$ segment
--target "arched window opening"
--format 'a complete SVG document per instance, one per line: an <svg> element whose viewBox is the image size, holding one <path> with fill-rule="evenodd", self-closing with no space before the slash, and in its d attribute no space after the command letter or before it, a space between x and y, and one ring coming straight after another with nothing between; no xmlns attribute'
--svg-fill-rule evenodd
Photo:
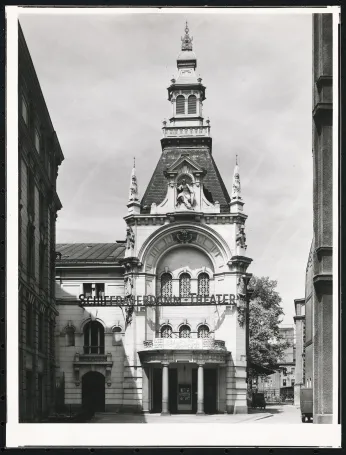
<svg viewBox="0 0 346 455"><path fill-rule="evenodd" d="M161 295L164 297L172 297L172 277L170 273L164 273L161 277Z"/></svg>
<svg viewBox="0 0 346 455"><path fill-rule="evenodd" d="M104 328L100 322L96 321L90 321L85 325L84 330L84 354L104 354Z"/></svg>
<svg viewBox="0 0 346 455"><path fill-rule="evenodd" d="M191 330L189 326L187 325L182 325L179 330L179 338L190 338Z"/></svg>
<svg viewBox="0 0 346 455"><path fill-rule="evenodd" d="M171 338L172 336L172 328L168 325L163 325L161 329L161 337L164 338Z"/></svg>
<svg viewBox="0 0 346 455"><path fill-rule="evenodd" d="M176 99L176 114L178 115L185 114L185 97L181 95L178 95Z"/></svg>
<svg viewBox="0 0 346 455"><path fill-rule="evenodd" d="M121 343L122 339L122 328L119 326L115 326L117 327L113 327L112 331L113 335L113 345L117 345L117 344Z"/></svg>
<svg viewBox="0 0 346 455"><path fill-rule="evenodd" d="M65 333L66 331L66 346L75 346L75 331L74 327L70 326L68 328L67 326Z"/></svg>
<svg viewBox="0 0 346 455"><path fill-rule="evenodd" d="M185 298L190 296L191 286L191 282L190 275L187 273L183 273L180 277L179 283L180 285L180 297L181 297Z"/></svg>
<svg viewBox="0 0 346 455"><path fill-rule="evenodd" d="M196 114L197 112L197 99L195 95L190 95L188 99L188 114Z"/></svg>
<svg viewBox="0 0 346 455"><path fill-rule="evenodd" d="M199 326L198 331L198 338L209 338L210 331L209 330L208 326L204 325Z"/></svg>
<svg viewBox="0 0 346 455"><path fill-rule="evenodd" d="M198 277L198 295L203 296L208 296L210 291L209 280L209 275L206 273L201 273Z"/></svg>

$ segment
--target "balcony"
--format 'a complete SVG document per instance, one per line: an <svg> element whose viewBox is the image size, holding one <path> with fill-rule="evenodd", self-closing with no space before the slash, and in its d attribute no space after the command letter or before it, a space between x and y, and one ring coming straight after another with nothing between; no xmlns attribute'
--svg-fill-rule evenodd
<svg viewBox="0 0 346 455"><path fill-rule="evenodd" d="M168 137L204 137L210 137L210 126L200 126L178 127L167 127L167 126L163 128L163 135L165 138Z"/></svg>
<svg viewBox="0 0 346 455"><path fill-rule="evenodd" d="M156 338L152 340L147 340L143 342L144 348L146 350L199 350L226 351L225 342L220 340L216 340L212 338L187 338L170 337L166 338Z"/></svg>

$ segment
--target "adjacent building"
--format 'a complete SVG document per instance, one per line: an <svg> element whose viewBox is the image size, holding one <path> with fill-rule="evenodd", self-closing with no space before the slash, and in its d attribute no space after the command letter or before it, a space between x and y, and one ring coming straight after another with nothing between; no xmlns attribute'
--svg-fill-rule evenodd
<svg viewBox="0 0 346 455"><path fill-rule="evenodd" d="M313 237L306 270L305 298L296 300L296 325L302 314L298 314L301 309L305 308L305 317L301 323L302 337L305 341L303 349L303 368L301 380L302 387L313 388L313 423L332 423L333 417L333 363L333 272L332 268L333 232L333 174L333 60L332 56L333 24L332 14L313 14L313 108L312 112L313 122ZM297 361L301 364L301 359L297 357Z"/></svg>
<svg viewBox="0 0 346 455"><path fill-rule="evenodd" d="M296 406L300 406L300 389L305 383L305 331L305 299L294 299L295 309L295 314L294 319L296 335L296 345L295 368L295 374L294 397L294 403Z"/></svg>
<svg viewBox="0 0 346 455"><path fill-rule="evenodd" d="M31 422L39 420L55 406L55 320L57 313L55 302L55 228L57 211L61 209L61 204L56 191L56 184L58 168L64 158L58 141L22 31L19 24L18 37L18 114L19 204L19 367L19 418L21 422Z"/></svg>
<svg viewBox="0 0 346 455"><path fill-rule="evenodd" d="M276 372L258 379L258 383L257 387L259 392L265 393L265 397L268 402L275 401L279 399L284 400L293 400L294 394L294 389L296 381L296 350L295 331L293 326L284 326L279 328L280 334L284 339L290 343L290 345L285 351L283 357L278 365Z"/></svg>
<svg viewBox="0 0 346 455"><path fill-rule="evenodd" d="M252 260L247 255L245 228L247 216L243 210L244 203L241 193L239 167L237 163L234 170L232 191L230 196L213 157L210 121L203 118L206 87L196 74L197 58L192 48L192 40L187 25L177 60L177 76L173 78L167 90L171 111L171 118L163 123L161 144L162 152L144 195L140 199L135 166L131 174L125 220L126 226L126 240L107 244L57 244L58 323L56 333L61 404L77 410L83 407L96 411L161 412L164 416L173 413L247 413L246 354L246 327L238 322L238 305L233 305L229 296L222 305L201 305L213 296L244 294L243 278L248 276L247 269ZM186 303L195 299L192 306L151 306L81 305L79 294L92 297L125 297L160 296L170 303L175 297Z"/></svg>

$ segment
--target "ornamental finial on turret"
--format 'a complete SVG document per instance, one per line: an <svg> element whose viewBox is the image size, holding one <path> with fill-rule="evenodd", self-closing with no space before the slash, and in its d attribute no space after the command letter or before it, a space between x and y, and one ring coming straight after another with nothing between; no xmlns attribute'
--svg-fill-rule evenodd
<svg viewBox="0 0 346 455"><path fill-rule="evenodd" d="M134 157L132 173L131 172L131 177L129 195L129 201L137 201L139 200L138 193L138 186L136 174L135 165L135 157Z"/></svg>
<svg viewBox="0 0 346 455"><path fill-rule="evenodd" d="M238 160L238 155L236 155L236 164L234 170L233 178L232 193L231 199L242 199L241 194L241 188L239 171Z"/></svg>
<svg viewBox="0 0 346 455"><path fill-rule="evenodd" d="M188 23L186 22L185 32L185 36L181 38L182 44L182 51L192 51L192 45L193 37L191 37L189 36L189 32Z"/></svg>

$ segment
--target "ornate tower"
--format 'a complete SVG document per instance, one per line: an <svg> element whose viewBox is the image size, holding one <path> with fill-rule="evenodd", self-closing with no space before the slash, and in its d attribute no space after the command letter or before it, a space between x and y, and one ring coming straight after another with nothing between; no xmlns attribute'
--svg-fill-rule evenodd
<svg viewBox="0 0 346 455"><path fill-rule="evenodd" d="M230 197L212 155L212 139L210 135L210 121L203 118L203 104L206 90L201 78L196 75L197 59L193 49L192 41L187 24L177 60L178 73L168 88L168 98L172 108L172 117L163 123L161 143L162 153L139 205L137 185L131 181L128 216L124 217L127 225L127 251L124 258L126 294L162 297L169 299L176 297L189 306L147 306L142 309L134 308L124 345L127 358L126 369L141 369L142 389L133 391L132 401L137 401L135 396L141 396L143 409L163 413L189 411L199 414L218 412L238 413L247 412L246 389L246 328L239 323L237 306L231 304L229 294L238 295L238 285L252 260L246 256L244 201L241 196L238 162L234 171L232 197ZM190 400L172 396L168 389L168 377L177 383L190 384L196 391ZM207 299L212 295L219 299L224 295L228 296L223 305L191 305L191 298ZM156 383L162 381L162 396L149 396L149 390L159 390ZM205 401L203 388L204 366L206 383L211 391ZM157 371L157 364L162 365L162 371ZM218 398L212 394L218 389Z"/></svg>

